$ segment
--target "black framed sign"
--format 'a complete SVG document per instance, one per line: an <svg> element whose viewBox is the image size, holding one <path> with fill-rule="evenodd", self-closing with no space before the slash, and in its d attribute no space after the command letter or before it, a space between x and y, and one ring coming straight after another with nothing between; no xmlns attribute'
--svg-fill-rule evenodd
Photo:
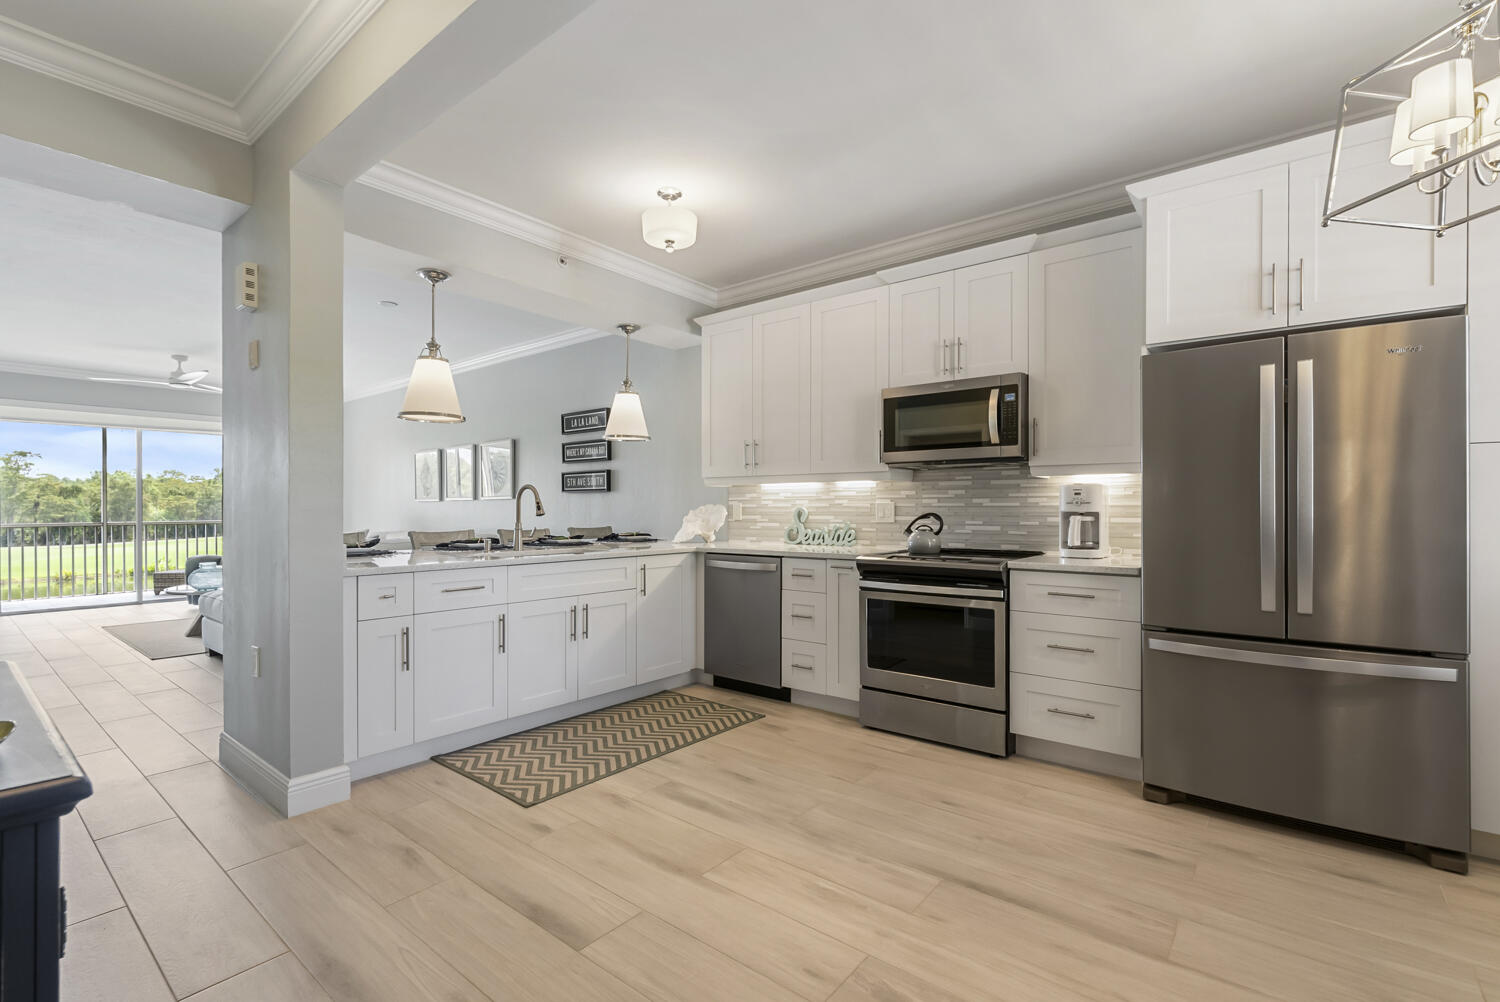
<svg viewBox="0 0 1500 1002"><path fill-rule="evenodd" d="M595 462L608 461L612 460L612 444L609 440L600 439L580 442L566 442L561 445L563 463Z"/></svg>
<svg viewBox="0 0 1500 1002"><path fill-rule="evenodd" d="M566 472L562 474L562 492L609 492L611 488L611 470L595 471L570 473Z"/></svg>
<svg viewBox="0 0 1500 1002"><path fill-rule="evenodd" d="M561 415L561 433L566 435L590 432L603 432L607 425L609 413L609 407L572 412L568 412Z"/></svg>

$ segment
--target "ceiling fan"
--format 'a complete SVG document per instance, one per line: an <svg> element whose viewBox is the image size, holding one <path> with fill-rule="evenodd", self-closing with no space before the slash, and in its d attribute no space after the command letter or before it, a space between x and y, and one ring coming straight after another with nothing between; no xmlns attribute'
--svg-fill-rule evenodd
<svg viewBox="0 0 1500 1002"><path fill-rule="evenodd" d="M184 364L189 357L184 354L174 354L170 356L177 362L176 368L166 375L166 379L151 379L95 376L88 377L93 381L164 386L222 394L222 388L202 383L203 379L209 375L209 370L205 369L185 371Z"/></svg>

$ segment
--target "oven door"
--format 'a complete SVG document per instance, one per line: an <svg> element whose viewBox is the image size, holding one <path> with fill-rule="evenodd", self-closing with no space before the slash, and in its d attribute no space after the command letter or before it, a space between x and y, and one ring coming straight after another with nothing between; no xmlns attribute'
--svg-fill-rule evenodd
<svg viewBox="0 0 1500 1002"><path fill-rule="evenodd" d="M1006 710L1005 599L975 596L970 590L864 581L861 585L861 684L866 687L999 711Z"/></svg>

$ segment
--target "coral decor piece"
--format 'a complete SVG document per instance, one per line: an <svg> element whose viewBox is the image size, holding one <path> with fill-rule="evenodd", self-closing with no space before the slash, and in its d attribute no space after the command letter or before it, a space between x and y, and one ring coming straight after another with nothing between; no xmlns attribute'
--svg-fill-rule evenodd
<svg viewBox="0 0 1500 1002"><path fill-rule="evenodd" d="M717 532L727 520L727 507L719 504L710 504L694 508L684 516L682 525L673 538L673 542L680 543L690 542L700 536L707 542L713 542Z"/></svg>

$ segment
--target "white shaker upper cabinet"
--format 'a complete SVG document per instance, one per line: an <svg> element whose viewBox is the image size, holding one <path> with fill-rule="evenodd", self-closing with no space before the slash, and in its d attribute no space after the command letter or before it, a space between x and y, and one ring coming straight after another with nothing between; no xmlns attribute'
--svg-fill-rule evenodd
<svg viewBox="0 0 1500 1002"><path fill-rule="evenodd" d="M853 473L885 470L880 461L881 391L888 386L888 288L882 287L812 303L811 310L811 471L817 473Z"/></svg>
<svg viewBox="0 0 1500 1002"><path fill-rule="evenodd" d="M754 315L751 319L752 336L753 418L750 455L752 472L758 475L798 474L807 472L810 462L810 306L801 305Z"/></svg>
<svg viewBox="0 0 1500 1002"><path fill-rule="evenodd" d="M957 379L1028 371L1028 257L1022 255L963 268L953 273L954 307L953 374Z"/></svg>
<svg viewBox="0 0 1500 1002"><path fill-rule="evenodd" d="M1466 252L1464 231L1455 230L1442 237L1418 230L1335 222L1323 227L1321 220L1328 178L1329 154L1295 160L1290 167L1288 284L1290 324L1297 325L1374 316L1464 304L1466 296ZM1376 138L1357 142L1346 133L1334 196L1338 205L1388 186L1409 173L1409 168L1393 166L1389 161L1389 120ZM1410 187L1376 200L1353 213L1358 216L1434 224L1437 200ZM1450 187L1449 212L1456 216L1465 212L1465 187L1461 180Z"/></svg>
<svg viewBox="0 0 1500 1002"><path fill-rule="evenodd" d="M1288 277L1285 263L1287 242L1288 170L1281 164L1150 196L1146 203L1146 340L1149 345L1282 327L1287 324Z"/></svg>
<svg viewBox="0 0 1500 1002"><path fill-rule="evenodd" d="M704 326L702 345L702 464L704 477L743 476L751 472L752 410L752 345L751 318L747 317Z"/></svg>
<svg viewBox="0 0 1500 1002"><path fill-rule="evenodd" d="M956 378L954 358L954 273L946 272L889 285L889 373L891 386L913 385Z"/></svg>
<svg viewBox="0 0 1500 1002"><path fill-rule="evenodd" d="M1029 409L1034 421L1030 470L1042 473L1139 472L1142 456L1140 429L1140 356L1144 338L1142 295L1142 233L1138 228L1032 253L1030 265L1030 342Z"/></svg>

